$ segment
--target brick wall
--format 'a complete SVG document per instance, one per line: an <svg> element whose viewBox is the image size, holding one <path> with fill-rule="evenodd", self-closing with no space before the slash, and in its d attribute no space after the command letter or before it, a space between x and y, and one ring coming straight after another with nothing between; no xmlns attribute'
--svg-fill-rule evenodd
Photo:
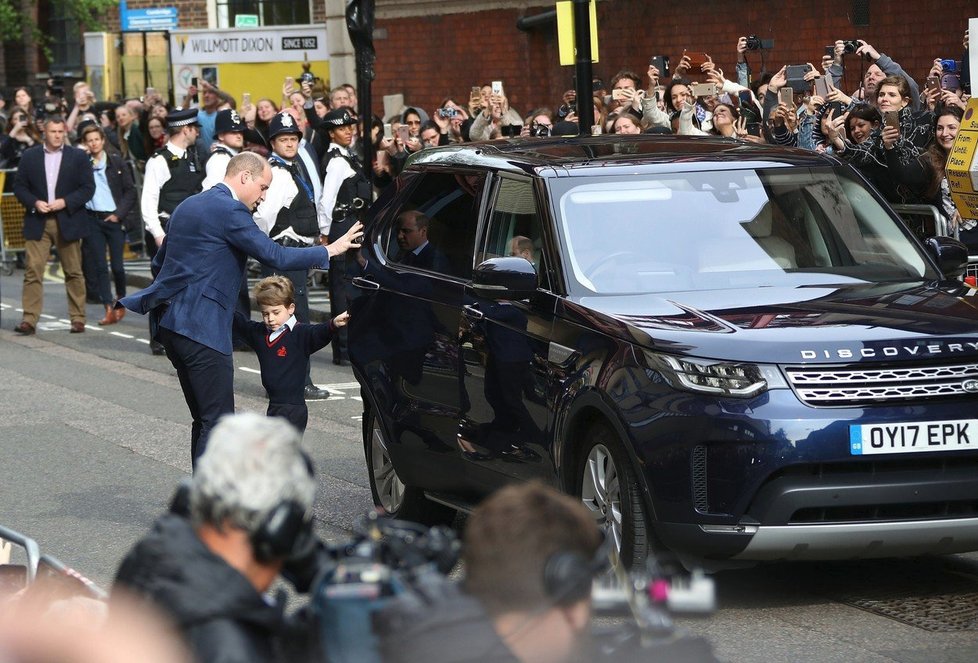
<svg viewBox="0 0 978 663"><path fill-rule="evenodd" d="M630 68L644 76L650 55L666 54L675 62L684 49L707 52L733 78L737 36L753 34L775 41L775 49L763 53L769 70L788 63L818 62L826 46L835 40L863 38L897 61L920 82L935 57L961 59L963 34L969 17L978 15L974 0L869 0L870 18L868 27L854 27L849 19L855 3L851 0L755 0L734 3L729 0L688 0L679 4L644 0L617 0L598 3L600 60L593 72L608 82L620 68ZM521 11L514 9L438 16L377 20L377 27L386 32L386 38L374 40L377 53L377 76L373 87L376 110L381 108L382 95L403 92L407 103L432 109L447 95L465 104L470 86L496 79L503 81L513 106L522 112L539 105L555 105L571 83L573 67L559 67L555 22L526 33L515 28L518 17L546 12L546 6ZM858 85L860 62L850 57L847 62L846 88ZM755 76L762 70L758 53L748 55Z"/></svg>

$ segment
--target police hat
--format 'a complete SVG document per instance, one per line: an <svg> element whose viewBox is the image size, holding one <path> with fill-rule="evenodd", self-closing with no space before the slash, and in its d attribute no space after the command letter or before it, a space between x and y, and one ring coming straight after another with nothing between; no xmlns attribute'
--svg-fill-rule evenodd
<svg viewBox="0 0 978 663"><path fill-rule="evenodd" d="M215 134L218 135L229 132L244 132L247 126L235 109L226 109L218 112L215 119Z"/></svg>
<svg viewBox="0 0 978 663"><path fill-rule="evenodd" d="M302 132L298 126L293 116L288 111L283 111L276 114L269 122L268 138L270 140L281 134L294 134L302 137Z"/></svg>
<svg viewBox="0 0 978 663"><path fill-rule="evenodd" d="M174 110L167 114L166 119L167 127L180 127L194 125L199 126L198 119L198 110L193 108L184 110Z"/></svg>
<svg viewBox="0 0 978 663"><path fill-rule="evenodd" d="M322 122L323 126L328 130L344 126L353 125L357 124L357 120L347 107L341 107L333 110L326 114Z"/></svg>

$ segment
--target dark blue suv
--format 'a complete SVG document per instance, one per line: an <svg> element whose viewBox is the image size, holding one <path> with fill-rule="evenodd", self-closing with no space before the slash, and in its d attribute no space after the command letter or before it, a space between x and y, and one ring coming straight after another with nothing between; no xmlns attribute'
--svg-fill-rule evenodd
<svg viewBox="0 0 978 663"><path fill-rule="evenodd" d="M978 550L978 296L956 280L967 258L964 246L946 237L918 240L856 172L830 157L709 138L614 136L566 139L525 139L424 150L370 209L359 271L351 280L350 357L364 397L364 446L374 500L398 516L431 522L470 507L504 483L537 478L579 497L612 536L626 562L639 560L660 545L686 557L734 563L781 559L827 559Z"/></svg>

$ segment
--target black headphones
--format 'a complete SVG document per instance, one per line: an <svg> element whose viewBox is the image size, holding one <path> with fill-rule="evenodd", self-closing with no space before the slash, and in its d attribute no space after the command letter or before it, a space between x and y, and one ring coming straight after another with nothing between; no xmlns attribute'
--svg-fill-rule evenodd
<svg viewBox="0 0 978 663"><path fill-rule="evenodd" d="M294 500L286 500L275 506L251 536L251 541L255 557L260 562L266 563L275 560L283 560L302 555L316 541L313 529L313 520L308 510ZM314 477L314 469L311 459L305 451L300 450L309 477Z"/></svg>
<svg viewBox="0 0 978 663"><path fill-rule="evenodd" d="M543 582L546 595L557 605L564 606L573 604L590 596L594 577L600 572L608 567L611 538L604 535L601 543L590 560L578 552L560 551L549 556L544 567Z"/></svg>

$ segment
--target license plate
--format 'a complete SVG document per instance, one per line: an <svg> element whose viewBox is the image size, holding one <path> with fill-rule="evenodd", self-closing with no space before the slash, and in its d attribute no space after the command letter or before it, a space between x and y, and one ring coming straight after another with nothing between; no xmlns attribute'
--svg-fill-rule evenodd
<svg viewBox="0 0 978 663"><path fill-rule="evenodd" d="M931 422L855 425L850 426L850 455L859 455L933 452L978 449L978 420L950 420Z"/></svg>

